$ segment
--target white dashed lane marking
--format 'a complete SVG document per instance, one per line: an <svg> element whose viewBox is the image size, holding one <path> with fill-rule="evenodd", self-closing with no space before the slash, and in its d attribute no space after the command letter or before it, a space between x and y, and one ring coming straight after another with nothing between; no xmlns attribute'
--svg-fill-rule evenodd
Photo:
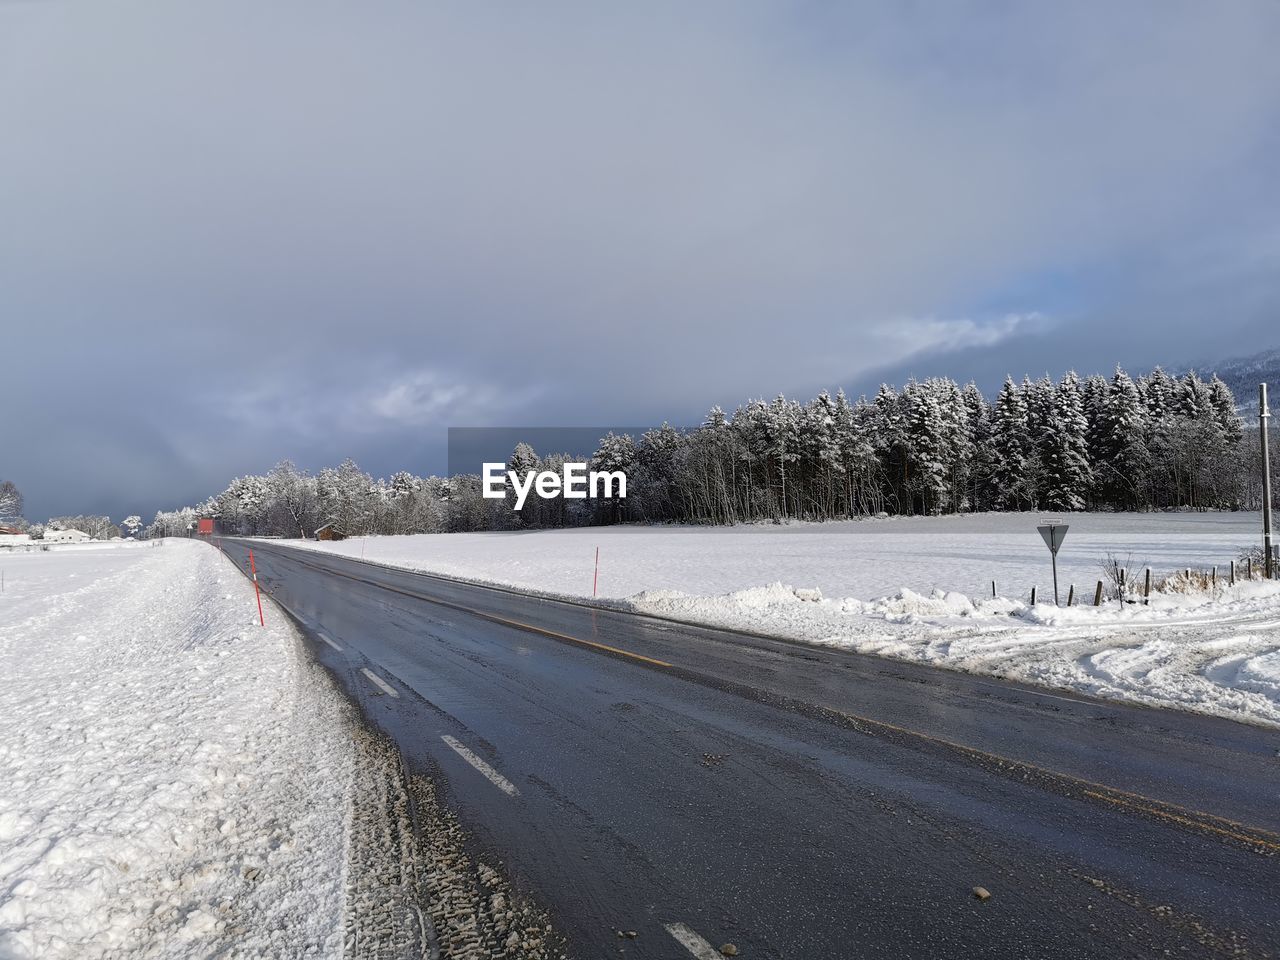
<svg viewBox="0 0 1280 960"><path fill-rule="evenodd" d="M480 757L453 737L449 735L443 735L442 740L461 757L507 795L512 796L518 795L519 791L514 785Z"/></svg>
<svg viewBox="0 0 1280 960"><path fill-rule="evenodd" d="M336 651L341 652L343 648L334 641L323 631L317 631L317 634L320 639Z"/></svg>
<svg viewBox="0 0 1280 960"><path fill-rule="evenodd" d="M375 673L367 668L362 668L362 673L384 692L394 698L398 698L399 694L388 683Z"/></svg>
<svg viewBox="0 0 1280 960"><path fill-rule="evenodd" d="M688 950L697 960L723 960L722 953L683 923L669 923L664 926L669 934Z"/></svg>

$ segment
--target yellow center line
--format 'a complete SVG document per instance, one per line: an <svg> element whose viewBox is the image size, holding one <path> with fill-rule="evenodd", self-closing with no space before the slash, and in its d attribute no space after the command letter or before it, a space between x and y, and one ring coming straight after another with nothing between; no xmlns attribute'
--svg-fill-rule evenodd
<svg viewBox="0 0 1280 960"><path fill-rule="evenodd" d="M508 619L500 616L465 607L458 608L478 617L549 637L583 645L665 668L672 668L672 663L649 657L605 644L553 631L515 620Z"/></svg>
<svg viewBox="0 0 1280 960"><path fill-rule="evenodd" d="M1109 803L1126 807L1201 830L1210 831L1241 842L1275 851L1280 851L1280 843L1259 837L1223 828L1204 822L1134 802L1119 796L1113 796L1093 791L1085 791L1086 795Z"/></svg>
<svg viewBox="0 0 1280 960"><path fill-rule="evenodd" d="M1081 794L1119 806L1123 806L1195 828L1208 831L1252 845L1280 851L1280 836L1271 831L1238 822L1202 811L1187 808L1068 774L1048 769L1026 761L1011 758L893 724L839 711L833 711L851 723L871 728L878 728L939 745L986 762L993 762L1004 767L1016 767L1081 789Z"/></svg>

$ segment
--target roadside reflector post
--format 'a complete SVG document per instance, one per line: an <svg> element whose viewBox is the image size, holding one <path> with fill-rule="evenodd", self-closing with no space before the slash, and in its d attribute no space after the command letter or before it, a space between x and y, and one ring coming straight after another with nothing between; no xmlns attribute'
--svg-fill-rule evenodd
<svg viewBox="0 0 1280 960"><path fill-rule="evenodd" d="M1055 606L1059 605L1058 581L1056 566L1056 556L1069 527L1058 519L1042 520L1041 525L1037 528L1050 551L1053 575L1054 597Z"/></svg>
<svg viewBox="0 0 1280 960"><path fill-rule="evenodd" d="M1096 607L1100 606L1103 598L1103 580L1098 580L1097 582L1094 601L1094 606Z"/></svg>
<svg viewBox="0 0 1280 960"><path fill-rule="evenodd" d="M1068 595L1067 606L1070 607L1073 605L1074 595L1074 584L1072 583L1069 587L1069 591Z"/></svg>
<svg viewBox="0 0 1280 960"><path fill-rule="evenodd" d="M1236 582L1236 560L1231 560L1230 565L1229 584L1234 586Z"/></svg>
<svg viewBox="0 0 1280 960"><path fill-rule="evenodd" d="M598 583L599 551L598 545L595 550L595 569L593 577L593 598L597 597Z"/></svg>
<svg viewBox="0 0 1280 960"><path fill-rule="evenodd" d="M1213 565L1211 572L1211 583L1214 588L1216 588L1217 582L1217 566Z"/></svg>
<svg viewBox="0 0 1280 960"><path fill-rule="evenodd" d="M1144 597L1144 605L1149 605L1149 600L1151 589L1151 569L1148 567L1145 572Z"/></svg>
<svg viewBox="0 0 1280 960"><path fill-rule="evenodd" d="M249 559L249 563L256 596L261 626L265 626L263 611L260 594L260 590L256 573L256 566L251 548L248 553Z"/></svg>
<svg viewBox="0 0 1280 960"><path fill-rule="evenodd" d="M1037 604L1037 587L1033 585L1031 592L1031 597L1030 602L1033 607Z"/></svg>
<svg viewBox="0 0 1280 960"><path fill-rule="evenodd" d="M1118 600L1122 609L1125 601L1126 579L1126 571L1121 567L1118 572Z"/></svg>
<svg viewBox="0 0 1280 960"><path fill-rule="evenodd" d="M1252 557L1250 556L1246 558L1246 566L1247 578L1252 581L1253 578L1253 572Z"/></svg>
<svg viewBox="0 0 1280 960"><path fill-rule="evenodd" d="M994 579L992 582L992 597L993 599L997 598L997 583Z"/></svg>

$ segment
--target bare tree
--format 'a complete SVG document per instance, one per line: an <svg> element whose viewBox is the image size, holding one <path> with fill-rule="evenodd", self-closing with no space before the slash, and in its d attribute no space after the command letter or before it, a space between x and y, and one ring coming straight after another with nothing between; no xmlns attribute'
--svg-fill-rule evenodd
<svg viewBox="0 0 1280 960"><path fill-rule="evenodd" d="M1110 584L1111 589L1108 595L1112 597L1122 597L1122 592L1125 598L1137 589L1136 574L1143 564L1138 564L1133 561L1132 554L1128 554L1122 559L1113 553L1108 551L1104 560L1099 563L1105 581Z"/></svg>

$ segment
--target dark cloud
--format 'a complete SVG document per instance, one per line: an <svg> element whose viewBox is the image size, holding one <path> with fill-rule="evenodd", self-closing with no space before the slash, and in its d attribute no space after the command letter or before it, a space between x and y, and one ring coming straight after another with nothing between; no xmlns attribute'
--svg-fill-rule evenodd
<svg viewBox="0 0 1280 960"><path fill-rule="evenodd" d="M1239 353L1237 335L1264 333L1277 304L1277 157L1280 14L1271 2L1226 4L902 5L561 5L520 8L327 3L0 5L0 303L5 325L5 474L23 486L31 515L95 508L117 515L187 500L288 455L308 466L354 454L376 471L442 469L446 425L684 421L751 395L843 385L858 393L881 376L938 373L979 377Z"/></svg>

